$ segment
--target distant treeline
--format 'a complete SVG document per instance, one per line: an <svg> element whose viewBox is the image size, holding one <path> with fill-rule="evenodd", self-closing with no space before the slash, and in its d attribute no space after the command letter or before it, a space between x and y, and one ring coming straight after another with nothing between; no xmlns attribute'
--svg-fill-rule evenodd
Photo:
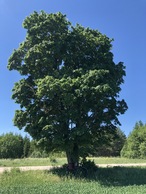
<svg viewBox="0 0 146 194"><path fill-rule="evenodd" d="M30 140L30 138L26 136L24 138L22 135L18 134L14 134L11 132L9 133L7 133L0 136L0 158L9 158L13 159L18 158L35 157L47 157L47 154L39 148L34 140Z"/></svg>
<svg viewBox="0 0 146 194"><path fill-rule="evenodd" d="M117 128L116 133L114 136L108 137L110 141L104 142L101 143L98 147L94 147L93 151L92 156L98 157L99 156L105 156L110 157L120 156L128 158L146 158L146 124L144 124L140 121L135 123L135 125L132 131L127 138L123 131L120 130L122 129ZM11 132L10 133L2 134L0 137L0 159L5 158L5 159L9 158L13 159L18 158L25 158L29 157L38 158L49 157L50 153L38 146L35 140L31 139L27 136L23 136L19 134L15 134ZM61 156L65 156L65 152L64 155L62 152Z"/></svg>
<svg viewBox="0 0 146 194"><path fill-rule="evenodd" d="M35 140L30 139L28 136L23 137L23 136L19 134L15 134L11 132L10 133L2 134L0 137L0 158L10 158L14 159L17 158L21 158L34 157L32 158L48 157L50 153L38 146ZM120 152L126 140L126 137L124 133L119 129L117 129L116 134L116 138L111 137L109 142L103 143L98 147L95 147L93 152L93 156L120 156Z"/></svg>

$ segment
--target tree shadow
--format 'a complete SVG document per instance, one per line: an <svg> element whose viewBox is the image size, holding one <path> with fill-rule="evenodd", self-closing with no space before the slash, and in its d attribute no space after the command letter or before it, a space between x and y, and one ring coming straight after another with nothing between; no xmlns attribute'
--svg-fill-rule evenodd
<svg viewBox="0 0 146 194"><path fill-rule="evenodd" d="M110 186L121 186L138 185L142 185L146 184L146 168L138 167L109 167L105 168L99 168L96 173L97 174L96 179L98 181L103 185Z"/></svg>
<svg viewBox="0 0 146 194"><path fill-rule="evenodd" d="M146 168L142 167L110 167L102 168L97 167L96 170L93 171L89 169L88 172L87 176L85 176L78 174L77 176L72 173L68 173L66 169L67 168L61 167L59 168L54 168L49 171L49 173L55 174L62 178L68 178L83 179L89 181L96 181L102 185L107 186L123 186L138 185L142 185L146 184Z"/></svg>

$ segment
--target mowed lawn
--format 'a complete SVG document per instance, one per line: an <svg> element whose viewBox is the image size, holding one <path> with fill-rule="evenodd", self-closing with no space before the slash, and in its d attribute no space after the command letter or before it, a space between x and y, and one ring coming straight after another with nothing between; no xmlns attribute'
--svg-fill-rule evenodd
<svg viewBox="0 0 146 194"><path fill-rule="evenodd" d="M47 171L28 171L22 172L18 169L12 169L11 172L5 172L0 175L0 194L146 194L146 168L138 167L116 167L112 168L110 167L108 168L98 168L94 175L89 177L83 178L76 178L72 177L72 178L61 175L58 170L58 173Z"/></svg>

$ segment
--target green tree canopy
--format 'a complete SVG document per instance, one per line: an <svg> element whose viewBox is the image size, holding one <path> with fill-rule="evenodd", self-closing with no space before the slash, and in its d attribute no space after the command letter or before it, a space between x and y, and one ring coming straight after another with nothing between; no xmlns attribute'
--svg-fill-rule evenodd
<svg viewBox="0 0 146 194"><path fill-rule="evenodd" d="M11 133L6 133L8 134L4 134L0 136L0 158L19 158L23 157L23 148L24 144L22 136L20 135L15 134Z"/></svg>
<svg viewBox="0 0 146 194"><path fill-rule="evenodd" d="M121 151L121 155L122 157L133 158L146 158L146 124L143 124L140 120L138 123L137 121L133 130L129 135L126 142L125 143L123 149Z"/></svg>
<svg viewBox="0 0 146 194"><path fill-rule="evenodd" d="M26 39L20 44L19 48L14 51L9 59L8 66L8 70L17 70L22 75L22 79L14 85L12 98L20 105L20 110L16 110L14 121L15 126L28 132L31 136L48 149L66 151L68 162L78 162L82 150L89 147L98 142L103 142L108 133L113 133L116 125L120 123L117 116L126 112L127 106L124 100L119 100L120 85L123 83L123 76L125 76L125 68L122 62L115 64L113 59L111 39L97 31L89 28L85 28L80 25L72 26L64 14L59 13L55 14L48 14L42 11L41 13L34 12L23 21L23 26L27 31Z"/></svg>
<svg viewBox="0 0 146 194"><path fill-rule="evenodd" d="M120 156L120 153L124 145L126 140L126 136L123 131L119 128L118 127L115 131L115 133L110 135L110 137L108 134L108 139L110 140L104 143L99 147L95 148L94 152L95 156L112 156L117 157L115 156Z"/></svg>

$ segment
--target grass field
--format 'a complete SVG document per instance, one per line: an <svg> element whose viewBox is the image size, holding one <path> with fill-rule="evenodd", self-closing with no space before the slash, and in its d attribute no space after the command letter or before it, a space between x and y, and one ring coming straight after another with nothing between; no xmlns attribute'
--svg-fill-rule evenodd
<svg viewBox="0 0 146 194"><path fill-rule="evenodd" d="M50 172L51 171L30 171L22 172L18 169L12 169L11 172L7 172L7 171L0 175L0 194L102 194L146 194L146 168L138 167L116 167L112 168L99 168L95 171L94 176L87 177L83 179L68 178L62 175L59 170Z"/></svg>
<svg viewBox="0 0 146 194"><path fill-rule="evenodd" d="M52 166L62 165L67 162L66 159L67 158L58 158L52 157L50 158L35 158L13 159L15 160L7 159L0 159L0 167L12 167L29 166L43 166L54 165ZM114 164L131 163L146 163L146 159L130 159L114 157L101 157L97 158L90 158L88 159L95 160L93 161L97 164Z"/></svg>

